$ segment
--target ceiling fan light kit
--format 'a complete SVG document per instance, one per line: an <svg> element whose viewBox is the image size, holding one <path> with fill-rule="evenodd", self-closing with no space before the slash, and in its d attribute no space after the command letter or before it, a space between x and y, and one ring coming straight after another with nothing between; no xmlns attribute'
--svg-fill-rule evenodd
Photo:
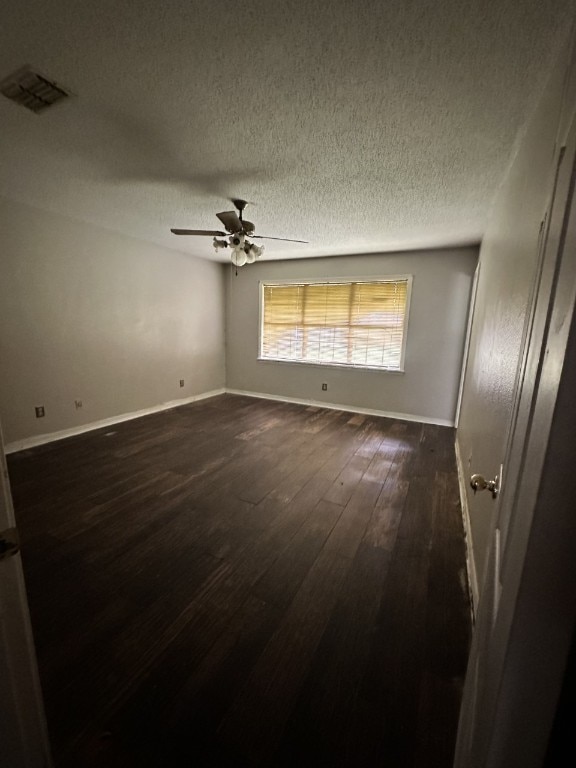
<svg viewBox="0 0 576 768"><path fill-rule="evenodd" d="M230 211L222 212L215 215L221 221L227 231L175 229L170 229L173 234L182 235L213 236L213 245L217 253L221 249L230 247L231 251L231 260L235 267L239 267L253 263L260 258L264 250L264 245L259 246L251 242L246 238L271 239L292 242L305 243L305 241L282 238L259 236L254 234L255 227L253 223L243 219L243 211L247 203L240 199L232 200L238 212Z"/></svg>
<svg viewBox="0 0 576 768"><path fill-rule="evenodd" d="M217 252L221 249L230 247L232 252L231 255L231 260L236 267L243 266L247 263L254 263L262 254L264 250L264 245L260 246L249 242L243 234L229 235L228 240L220 239L214 237L213 243L214 247Z"/></svg>

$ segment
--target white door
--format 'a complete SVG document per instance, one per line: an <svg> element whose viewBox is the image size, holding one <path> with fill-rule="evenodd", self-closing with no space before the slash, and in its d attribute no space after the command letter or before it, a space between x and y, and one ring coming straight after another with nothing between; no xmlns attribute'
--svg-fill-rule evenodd
<svg viewBox="0 0 576 768"><path fill-rule="evenodd" d="M13 554L9 543L15 540L15 523L3 447L2 436L0 429L0 534L5 534L0 550L0 763L7 768L47 768L52 765L50 755L34 647L32 636L20 554Z"/></svg>
<svg viewBox="0 0 576 768"><path fill-rule="evenodd" d="M576 330L575 302L576 298L576 120L571 126L564 146L559 149L556 180L550 208L541 228L541 258L526 332L526 345L520 369L517 395L505 462L507 469L501 496L496 500L483 594L480 601L464 691L454 768L539 768L543 763L576 618L576 559L573 554L576 543L576 527L573 522L571 486L576 487L576 446L572 433L565 437L570 419L574 420L573 395L566 397L566 386L576 393L576 363L573 359ZM570 471L563 466L572 459Z"/></svg>

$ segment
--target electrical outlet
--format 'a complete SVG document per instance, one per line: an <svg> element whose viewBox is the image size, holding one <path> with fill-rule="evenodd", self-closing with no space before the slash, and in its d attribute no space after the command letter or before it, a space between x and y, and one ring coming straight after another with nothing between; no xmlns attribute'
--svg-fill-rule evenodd
<svg viewBox="0 0 576 768"><path fill-rule="evenodd" d="M328 387L327 383L322 383L322 391L327 391Z"/></svg>
<svg viewBox="0 0 576 768"><path fill-rule="evenodd" d="M35 412L36 418L41 418L45 416L45 410L43 406L39 406L35 407Z"/></svg>
<svg viewBox="0 0 576 768"><path fill-rule="evenodd" d="M179 384L179 385L181 388L184 387L185 382L184 379L180 379Z"/></svg>
<svg viewBox="0 0 576 768"><path fill-rule="evenodd" d="M78 409L82 408L82 400L74 400L75 408Z"/></svg>

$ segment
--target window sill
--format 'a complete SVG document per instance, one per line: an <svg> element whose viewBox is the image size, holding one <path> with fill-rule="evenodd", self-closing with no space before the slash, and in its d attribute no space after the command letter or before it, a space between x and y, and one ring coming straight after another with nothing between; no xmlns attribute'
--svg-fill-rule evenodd
<svg viewBox="0 0 576 768"><path fill-rule="evenodd" d="M358 371L367 371L384 373L389 374L399 374L404 375L405 369L387 368L365 366L330 363L324 363L303 361L279 359L258 357L257 362L280 364L285 365L300 365L319 368L321 369L334 368L341 370Z"/></svg>

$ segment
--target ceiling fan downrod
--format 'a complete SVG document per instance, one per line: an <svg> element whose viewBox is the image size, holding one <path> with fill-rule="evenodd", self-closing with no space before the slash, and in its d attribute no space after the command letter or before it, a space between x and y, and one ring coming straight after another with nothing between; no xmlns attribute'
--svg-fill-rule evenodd
<svg viewBox="0 0 576 768"><path fill-rule="evenodd" d="M243 222L243 211L247 204L247 201L240 199L232 199L231 201L237 209L239 213L239 216L240 222L244 223Z"/></svg>

